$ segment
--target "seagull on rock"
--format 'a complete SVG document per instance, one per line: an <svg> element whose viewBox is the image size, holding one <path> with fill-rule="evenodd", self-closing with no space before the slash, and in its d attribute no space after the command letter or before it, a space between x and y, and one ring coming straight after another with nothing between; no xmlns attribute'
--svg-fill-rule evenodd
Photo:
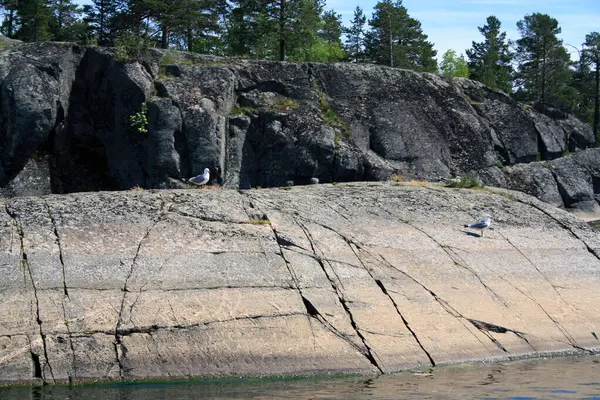
<svg viewBox="0 0 600 400"><path fill-rule="evenodd" d="M209 181L210 177L210 172L209 168L205 168L203 174L188 179L188 182L195 184L199 186L204 185Z"/></svg>
<svg viewBox="0 0 600 400"><path fill-rule="evenodd" d="M492 222L491 216L487 214L481 220L470 224L465 224L464 227L467 228L477 229L481 231L481 237L485 236L484 235L484 230L490 226Z"/></svg>

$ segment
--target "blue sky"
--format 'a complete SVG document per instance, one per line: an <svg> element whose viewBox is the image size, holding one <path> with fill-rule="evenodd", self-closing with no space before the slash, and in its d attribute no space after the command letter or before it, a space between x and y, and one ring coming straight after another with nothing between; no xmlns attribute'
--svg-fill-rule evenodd
<svg viewBox="0 0 600 400"><path fill-rule="evenodd" d="M593 31L600 32L600 0L404 0L403 3L410 15L421 22L424 32L434 44L439 58L448 49L452 49L459 53L464 53L465 49L470 48L473 40L481 41L482 37L476 28L485 24L485 18L494 14L500 21L509 38L515 40L520 38L515 24L526 15L536 12L545 13L557 19L562 29L561 37L565 43L580 48L587 34ZM327 9L333 9L341 15L345 25L349 24L356 6L360 6L369 18L377 0L357 0L353 2L346 0L327 0ZM573 59L577 59L577 51L571 47L565 46L572 53ZM81 4L90 3L90 0L78 0Z"/></svg>

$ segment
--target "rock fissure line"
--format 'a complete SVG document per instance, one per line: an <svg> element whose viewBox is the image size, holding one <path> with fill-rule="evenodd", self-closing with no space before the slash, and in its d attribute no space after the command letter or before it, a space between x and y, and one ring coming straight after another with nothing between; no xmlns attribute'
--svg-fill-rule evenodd
<svg viewBox="0 0 600 400"><path fill-rule="evenodd" d="M120 355L121 353L125 356L126 351L122 343L120 334L119 333L119 328L122 322L122 317L124 306L128 290L127 285L129 280L133 274L134 268L142 246L145 239L147 239L152 229L158 222L158 219L147 230L138 244L136 251L122 289L123 295L114 332L115 339L114 346L117 362L119 366L119 374L122 379L123 377L123 361Z"/></svg>
<svg viewBox="0 0 600 400"><path fill-rule="evenodd" d="M40 307L37 289L31 268L28 259L24 244L24 230L16 214L10 211L7 204L5 204L5 209L8 215L15 221L20 241L20 252L21 256L20 263L25 272L29 277L33 289L33 293L35 301L35 315L39 330L39 334L41 338L45 362L48 367L53 384L55 381L54 374L48 355L46 338L42 326L43 322L40 313ZM30 344L32 358L36 372L39 364L39 357L34 351L32 347ZM46 379L43 369L40 365L40 376L45 383ZM34 356L38 357L37 364Z"/></svg>
<svg viewBox="0 0 600 400"><path fill-rule="evenodd" d="M316 247L313 238L308 230L298 219L294 218L295 223L302 229L311 246L313 252L317 258L316 259L324 273L339 301L350 320L351 325L367 350L363 354L383 375L384 371L377 359L374 350L369 346L365 337L361 332L347 303L347 302L332 278L329 274L322 260L318 256Z"/></svg>
<svg viewBox="0 0 600 400"><path fill-rule="evenodd" d="M521 289L505 278L503 276L497 275L499 279L503 280L505 282L535 304L539 308L541 309L544 314L548 317L557 328L565 337L571 346L577 349L582 349L576 343L574 339L566 329L555 319L550 315L547 311L533 296L526 293ZM460 260L464 262L460 256L453 251L453 252ZM484 266L484 268L489 269L489 268Z"/></svg>
<svg viewBox="0 0 600 400"><path fill-rule="evenodd" d="M516 250L526 259L529 264L533 266L536 270L552 288L562 301L571 309L574 314L578 316L580 320L585 321L585 319L581 317L575 308L568 302L564 298L558 289L537 266L536 264L532 262L530 258L525 255L519 248L506 237L500 233L497 233L502 237Z"/></svg>
<svg viewBox="0 0 600 400"><path fill-rule="evenodd" d="M85 337L96 334L101 334L110 336L114 336L115 332L122 337L137 334L148 334L152 332L156 332L162 330L169 330L171 331L191 329L206 326L231 322L235 321L250 320L268 319L295 316L306 316L306 314L302 312L287 312L289 313L271 314L262 314L231 318L227 319L201 322L187 324L169 325L155 324L147 326L134 327L130 328L120 328L116 331L112 330L91 330L73 333L73 337Z"/></svg>
<svg viewBox="0 0 600 400"><path fill-rule="evenodd" d="M499 279L503 280L505 282L535 304L539 308L542 310L542 311L565 337L571 346L579 350L579 348L574 339L566 329L555 319L550 315L547 311L533 296L526 293L521 289L505 278L503 276L497 275ZM453 252L458 258L462 260L455 252ZM486 266L485 268L489 270Z"/></svg>
<svg viewBox="0 0 600 400"><path fill-rule="evenodd" d="M70 326L66 310L65 301L69 299L68 287L66 281L66 266L65 266L63 249L58 229L58 225L56 220L46 199L42 199L50 220L51 221L59 252L59 259L61 266L64 296L61 301L61 303L65 325L67 329L67 335L71 352L72 364L71 369L73 373L68 376L69 381L72 381L72 375L76 376L76 356L72 338Z"/></svg>
<svg viewBox="0 0 600 400"><path fill-rule="evenodd" d="M357 251L358 247L354 242L342 235L338 233L346 243L352 251L361 264L363 268L377 285L382 292L391 302L395 309L397 313L400 317L403 323L421 349L426 355L430 362L432 366L435 366L436 364L433 358L430 353L426 350L424 346L421 342L416 333L410 326L408 322L400 310L399 306L392 296L389 293L387 289L381 280L374 277L372 272L365 264Z"/></svg>
<svg viewBox="0 0 600 400"><path fill-rule="evenodd" d="M399 272L415 282L430 294L442 307L447 313L456 318L465 328L469 332L481 343L483 347L488 349L478 336L473 333L467 326L464 321L469 320L445 301L439 298L436 294L410 275L400 270L387 261L384 256L379 255L380 259L391 268L398 272ZM355 243L358 249L367 253L371 258L376 259L369 251L367 251L363 245L359 245L354 241L346 237L338 232L333 228L315 221L310 221L322 227L338 234L348 242ZM489 333L480 332L490 339L490 341L503 350L503 346L494 338L490 337ZM387 213L391 215L389 211L381 207ZM441 247L443 247L432 238L433 241ZM455 264L457 262L449 255L449 256ZM407 225L412 226L411 224L406 223ZM430 236L425 233L425 235ZM403 221L399 221L404 223Z"/></svg>
<svg viewBox="0 0 600 400"><path fill-rule="evenodd" d="M487 349L487 347L477 335L471 331L465 323L469 319L453 307L446 301L439 297L436 293L429 289L423 284L409 274L399 269L389 262L383 255L379 255L379 257L385 265L401 274L405 276L421 287L432 296L437 303L450 315L458 320L468 332L470 332L485 349Z"/></svg>
<svg viewBox="0 0 600 400"><path fill-rule="evenodd" d="M518 198L519 197L515 197L516 201L523 204L533 207L549 217L560 225L564 229L568 231L573 237L582 242L585 246L588 252L590 253L600 261L600 254L594 249L589 246L586 241L577 235L572 229L550 213L546 210L533 202L528 202Z"/></svg>
<svg viewBox="0 0 600 400"><path fill-rule="evenodd" d="M60 235L59 235L57 223L49 205L44 198L44 205L47 211L50 220L52 224L53 230L58 248L59 252L59 260L61 265L63 284L64 294L67 298L69 296L66 281L66 273L63 250Z"/></svg>
<svg viewBox="0 0 600 400"><path fill-rule="evenodd" d="M390 300L394 306L398 314L402 320L405 326L411 334L421 349L427 356L432 366L435 366L436 364L433 358L430 353L426 350L424 346L416 334L416 333L410 326L408 322L401 312L398 305L391 295L389 294L382 281L378 279L374 279L376 283L381 290Z"/></svg>
<svg viewBox="0 0 600 400"><path fill-rule="evenodd" d="M498 302L506 308L508 308L507 304L500 295L499 295L483 281L483 279L470 267L467 264L456 252L448 246L444 245L423 229L409 222L398 219L401 222L411 227L427 237L445 252L453 263L453 264L470 272L480 283L486 290L494 301ZM394 215L386 209L382 207L389 215ZM461 262L456 261L457 257Z"/></svg>
<svg viewBox="0 0 600 400"><path fill-rule="evenodd" d="M318 321L319 323L333 334L347 343L352 347L356 349L359 353L364 355L365 350L353 342L328 321L317 309L304 294L296 273L291 263L286 257L281 243L292 243L288 241L284 241L270 221L265 213L262 214L269 220L269 225L274 235L279 248L280 255L284 261L297 291L301 298L304 306L306 310L306 314L313 338L316 342L316 337L312 326L311 317ZM245 213L250 217L250 214L244 205ZM251 197L253 196L247 195L255 201L257 200ZM295 245L293 246L300 247Z"/></svg>

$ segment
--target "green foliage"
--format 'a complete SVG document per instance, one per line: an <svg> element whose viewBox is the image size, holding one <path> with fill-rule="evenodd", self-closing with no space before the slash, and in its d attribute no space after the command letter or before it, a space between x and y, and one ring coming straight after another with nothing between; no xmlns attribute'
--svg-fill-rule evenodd
<svg viewBox="0 0 600 400"><path fill-rule="evenodd" d="M77 41L81 36L85 36L87 27L83 23L79 21L79 16L82 11L72 0L52 0L53 6L53 17L49 25L49 29L53 41Z"/></svg>
<svg viewBox="0 0 600 400"><path fill-rule="evenodd" d="M357 63L363 59L364 55L364 26L366 22L366 17L363 13L363 11L358 5L354 11L354 12L350 27L343 28L343 32L346 36L345 47L345 51L350 61Z"/></svg>
<svg viewBox="0 0 600 400"><path fill-rule="evenodd" d="M351 136L350 129L348 123L343 120L339 115L331 106L327 101L326 96L323 92L319 91L319 104L324 123L329 126L337 130L334 138L336 146L340 140L349 139Z"/></svg>
<svg viewBox="0 0 600 400"><path fill-rule="evenodd" d="M519 99L536 103L542 110L551 107L566 110L570 108L573 98L573 88L569 87L571 80L571 72L569 68L570 58L568 53L557 36L561 31L557 20L545 14L535 13L527 16L516 24L522 37L517 42L516 56L519 63L516 82L519 87L517 94Z"/></svg>
<svg viewBox="0 0 600 400"><path fill-rule="evenodd" d="M230 113L230 115L242 115L255 111L256 109L255 107L251 107L247 106L243 107L236 106L234 107L233 107Z"/></svg>
<svg viewBox="0 0 600 400"><path fill-rule="evenodd" d="M150 48L150 41L145 37L132 34L124 34L115 41L115 56L116 60L124 62L140 60L145 52Z"/></svg>
<svg viewBox="0 0 600 400"><path fill-rule="evenodd" d="M583 77L584 82L582 86L588 88L588 90L583 91L583 99L588 105L588 115L591 115L588 119L592 124L594 134L596 138L596 146L600 146L600 33L596 32L592 32L586 36L586 39L583 45L584 49L582 55L581 65L588 68L591 72Z"/></svg>
<svg viewBox="0 0 600 400"><path fill-rule="evenodd" d="M446 187L457 188L480 188L484 186L478 181L478 180L468 176L463 176L459 178L461 179L451 180L446 184L445 185Z"/></svg>
<svg viewBox="0 0 600 400"><path fill-rule="evenodd" d="M279 96L273 101L272 106L273 111L282 112L287 112L292 111L296 109L301 105L293 99L285 97L279 97Z"/></svg>
<svg viewBox="0 0 600 400"><path fill-rule="evenodd" d="M433 72L437 71L436 52L433 48L433 44L427 40L427 36L423 32L419 21L409 16L406 8L402 5L402 1L382 0L377 3L369 24L371 29L365 34L365 51L368 59L373 63L394 67Z"/></svg>
<svg viewBox="0 0 600 400"><path fill-rule="evenodd" d="M18 21L19 25L14 37L23 41L34 42L50 40L52 36L50 32L50 25L52 18L52 5L50 0L28 0L24 1L18 1L14 2L15 12L14 22Z"/></svg>
<svg viewBox="0 0 600 400"><path fill-rule="evenodd" d="M172 50L168 50L163 56L160 61L160 65L163 66L169 65L176 64L179 62L179 58L178 54L174 51Z"/></svg>
<svg viewBox="0 0 600 400"><path fill-rule="evenodd" d="M129 116L129 121L130 127L138 133L143 134L148 134L148 123L147 114L148 112L147 103L143 103L140 111L133 114Z"/></svg>
<svg viewBox="0 0 600 400"><path fill-rule="evenodd" d="M501 22L494 16L489 16L486 20L487 24L482 27L478 27L479 31L486 39L482 42L472 42L472 48L467 50L468 64L470 78L479 81L492 88L496 88L508 93L512 93L512 81L513 69L511 65L514 56L509 49L509 45L506 38L506 32L501 32Z"/></svg>
<svg viewBox="0 0 600 400"><path fill-rule="evenodd" d="M463 55L459 57L456 56L456 51L449 49L444 53L442 61L440 64L440 73L445 77L450 80L457 77L469 78L469 73L467 65Z"/></svg>

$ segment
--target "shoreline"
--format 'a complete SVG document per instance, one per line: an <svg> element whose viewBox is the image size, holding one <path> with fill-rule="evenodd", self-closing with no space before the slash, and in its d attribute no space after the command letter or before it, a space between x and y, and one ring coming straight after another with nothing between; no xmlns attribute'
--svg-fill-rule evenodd
<svg viewBox="0 0 600 400"><path fill-rule="evenodd" d="M82 388L94 386L171 384L194 383L211 384L271 381L278 381L282 382L302 380L330 380L350 378L371 377L378 378L382 376L420 373L424 371L431 373L442 368L457 367L475 368L479 365L485 364L508 363L515 363L547 359L600 357L600 346L594 349L566 351L532 353L514 356L499 357L491 359L466 360L439 364L435 366L417 366L384 374L368 373L354 373L341 371L304 373L280 375L263 374L246 376L224 376L220 377L212 376L179 377L163 378L150 378L115 380L108 380L86 379L74 382L58 381L53 384L47 384L40 380L34 381L6 382L0 380L0 389L19 387L57 387Z"/></svg>

